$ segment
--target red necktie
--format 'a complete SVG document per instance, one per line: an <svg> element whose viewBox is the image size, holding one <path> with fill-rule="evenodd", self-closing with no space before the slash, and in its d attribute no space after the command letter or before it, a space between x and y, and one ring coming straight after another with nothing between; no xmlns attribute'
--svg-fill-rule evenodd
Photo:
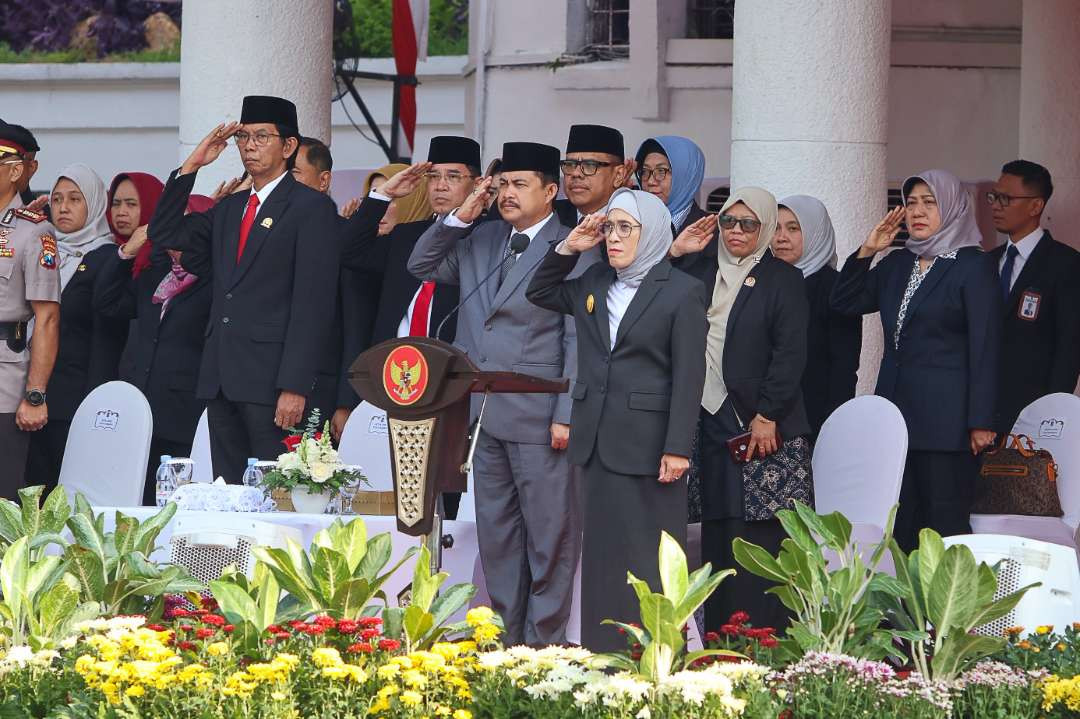
<svg viewBox="0 0 1080 719"><path fill-rule="evenodd" d="M429 318L433 295L435 288L435 282L426 280L422 284L415 303L410 324L410 337L424 337L428 336Z"/></svg>
<svg viewBox="0 0 1080 719"><path fill-rule="evenodd" d="M251 194L248 201L246 211L242 220L239 233L239 241L237 253L237 262L239 262L243 254L248 237L256 217L259 200L257 194Z"/></svg>

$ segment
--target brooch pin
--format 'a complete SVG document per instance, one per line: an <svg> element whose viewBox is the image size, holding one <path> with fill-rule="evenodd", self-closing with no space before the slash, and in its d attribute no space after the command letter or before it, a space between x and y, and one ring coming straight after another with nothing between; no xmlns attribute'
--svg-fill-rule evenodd
<svg viewBox="0 0 1080 719"><path fill-rule="evenodd" d="M595 306L595 299L593 295L589 294L586 299L586 309L589 314L593 313Z"/></svg>
<svg viewBox="0 0 1080 719"><path fill-rule="evenodd" d="M84 264L80 264L77 269L77 271L82 272L86 270L87 268L88 267Z"/></svg>
<svg viewBox="0 0 1080 719"><path fill-rule="evenodd" d="M754 287L756 283L756 279L752 276L748 276L744 281L744 285L748 287Z"/></svg>
<svg viewBox="0 0 1080 719"><path fill-rule="evenodd" d="M262 219L261 226L268 229L272 226L273 222L272 218L269 217Z"/></svg>

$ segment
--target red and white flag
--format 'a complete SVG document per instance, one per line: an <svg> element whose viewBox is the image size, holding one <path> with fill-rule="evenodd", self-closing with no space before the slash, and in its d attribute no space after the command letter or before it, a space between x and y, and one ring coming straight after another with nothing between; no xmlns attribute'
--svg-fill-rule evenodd
<svg viewBox="0 0 1080 719"><path fill-rule="evenodd" d="M392 41L397 75L410 76L415 75L417 60L426 60L429 12L429 0L393 0L392 11ZM399 152L403 155L411 156L414 145L417 111L416 105L415 86L399 86Z"/></svg>

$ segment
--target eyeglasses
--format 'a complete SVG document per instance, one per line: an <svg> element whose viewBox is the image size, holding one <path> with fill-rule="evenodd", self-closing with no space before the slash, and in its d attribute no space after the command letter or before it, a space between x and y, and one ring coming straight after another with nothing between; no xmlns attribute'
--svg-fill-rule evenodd
<svg viewBox="0 0 1080 719"><path fill-rule="evenodd" d="M441 181L445 181L452 186L459 185L467 179L471 179L475 176L452 171L444 174L432 171L425 173L425 177L429 183L435 184Z"/></svg>
<svg viewBox="0 0 1080 719"><path fill-rule="evenodd" d="M266 147L269 143L271 137L283 137L279 134L260 132L253 134L243 131L238 131L233 136L236 145L242 147L246 145L249 139L253 139L257 147Z"/></svg>
<svg viewBox="0 0 1080 719"><path fill-rule="evenodd" d="M738 224L744 232L749 233L755 232L760 228L762 223L758 220L751 218L739 218L729 215L720 215L718 222L721 227L728 230L732 229Z"/></svg>
<svg viewBox="0 0 1080 719"><path fill-rule="evenodd" d="M626 221L621 221L617 222L605 222L601 224L599 228L601 233L605 236L609 236L614 231L621 239L628 239L631 235L634 229L642 227L642 224L636 224Z"/></svg>
<svg viewBox="0 0 1080 719"><path fill-rule="evenodd" d="M637 174L639 182L643 183L648 181L652 178L659 182L663 182L671 173L672 171L670 167L661 166L653 169L646 168L639 170Z"/></svg>
<svg viewBox="0 0 1080 719"><path fill-rule="evenodd" d="M591 176L595 175L600 167L608 167L614 163L589 159L583 160L566 159L559 162L560 166L564 174L571 174L579 170L583 176Z"/></svg>
<svg viewBox="0 0 1080 719"><path fill-rule="evenodd" d="M1008 207L1013 199L1033 199L1042 197L1037 195L1031 196L1012 196L1004 193L1000 193L993 191L989 191L985 193L985 198L988 204L993 205L997 204L1000 208Z"/></svg>

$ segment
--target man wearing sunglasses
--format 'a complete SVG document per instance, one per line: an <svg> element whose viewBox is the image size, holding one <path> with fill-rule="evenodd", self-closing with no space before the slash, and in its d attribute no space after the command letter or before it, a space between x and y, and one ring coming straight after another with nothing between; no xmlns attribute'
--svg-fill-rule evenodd
<svg viewBox="0 0 1080 719"><path fill-rule="evenodd" d="M555 201L555 209L561 224L571 228L576 227L584 215L597 212L604 208L615 191L625 185L626 181L632 174L635 164L633 160L625 160L623 135L616 129L600 125L583 125L571 125L564 159L559 163L562 174L562 188L566 198Z"/></svg>
<svg viewBox="0 0 1080 719"><path fill-rule="evenodd" d="M1076 387L1080 364L1080 253L1056 240L1041 225L1041 218L1053 191L1050 173L1042 166L1026 160L1017 160L1003 165L1001 176L984 198L991 205L993 222L997 231L1008 236L1008 242L992 251L997 260L1005 312L999 365L997 431L1007 434L1024 407L1039 397L1055 392L1072 393Z"/></svg>

